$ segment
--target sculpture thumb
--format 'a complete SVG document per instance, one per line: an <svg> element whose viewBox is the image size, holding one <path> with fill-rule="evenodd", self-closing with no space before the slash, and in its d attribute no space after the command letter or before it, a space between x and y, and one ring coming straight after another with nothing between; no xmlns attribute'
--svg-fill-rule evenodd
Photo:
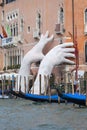
<svg viewBox="0 0 87 130"><path fill-rule="evenodd" d="M52 35L48 38L47 42L49 42L53 40L54 40L54 35Z"/></svg>

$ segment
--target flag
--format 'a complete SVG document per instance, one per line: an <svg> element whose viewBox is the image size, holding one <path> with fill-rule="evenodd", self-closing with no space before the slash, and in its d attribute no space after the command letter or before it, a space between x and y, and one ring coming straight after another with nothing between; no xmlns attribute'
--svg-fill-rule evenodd
<svg viewBox="0 0 87 130"><path fill-rule="evenodd" d="M6 27L6 31L9 37L10 35L11 37L11 30L8 24Z"/></svg>
<svg viewBox="0 0 87 130"><path fill-rule="evenodd" d="M3 39L3 37L0 33L0 38Z"/></svg>
<svg viewBox="0 0 87 130"><path fill-rule="evenodd" d="M4 38L8 37L8 36L4 28L5 27L1 25L2 29L2 33Z"/></svg>

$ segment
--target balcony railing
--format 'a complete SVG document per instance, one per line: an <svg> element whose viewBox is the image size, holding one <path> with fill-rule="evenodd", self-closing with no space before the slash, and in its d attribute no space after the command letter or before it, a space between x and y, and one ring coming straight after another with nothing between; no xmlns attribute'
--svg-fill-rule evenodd
<svg viewBox="0 0 87 130"><path fill-rule="evenodd" d="M22 40L20 35L18 36L11 37L3 38L2 41L2 47L8 47L17 46L18 41L20 43L22 43Z"/></svg>
<svg viewBox="0 0 87 130"><path fill-rule="evenodd" d="M6 37L8 38L3 38L2 41L2 47L13 45L13 37Z"/></svg>

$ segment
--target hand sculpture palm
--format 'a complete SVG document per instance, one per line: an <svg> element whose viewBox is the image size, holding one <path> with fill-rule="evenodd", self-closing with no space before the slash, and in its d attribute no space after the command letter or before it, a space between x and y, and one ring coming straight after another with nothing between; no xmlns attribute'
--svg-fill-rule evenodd
<svg viewBox="0 0 87 130"><path fill-rule="evenodd" d="M53 39L53 35L50 37L48 37L48 33L49 35L48 30L44 36L42 33L40 40L37 44L38 45L36 45L24 56L21 66L19 73L21 75L25 75L25 76L30 74L30 67L31 63L32 63L42 60L44 57L43 53L42 52L42 51L44 47L47 43L52 41Z"/></svg>

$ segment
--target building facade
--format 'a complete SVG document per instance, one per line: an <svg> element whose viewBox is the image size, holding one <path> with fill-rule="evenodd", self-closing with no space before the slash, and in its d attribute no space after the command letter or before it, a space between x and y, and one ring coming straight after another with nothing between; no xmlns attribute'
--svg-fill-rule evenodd
<svg viewBox="0 0 87 130"><path fill-rule="evenodd" d="M52 43L48 43L48 44L43 51L45 55L50 49L59 44L68 41L72 41L76 39L77 43L78 55L77 59L79 64L78 70L80 70L84 72L87 72L87 1L85 0L25 0L27 1L21 0L0 0L0 32L1 36L0 41L0 71L4 70L8 71L9 70L14 70L20 67L23 58L26 53L35 45L36 45L39 40L41 33L45 34L46 30L49 30L50 34L54 34L54 40ZM66 65L64 68L65 71L69 71L71 72L75 66Z"/></svg>
<svg viewBox="0 0 87 130"><path fill-rule="evenodd" d="M85 0L74 0L68 1L70 0L65 0L64 4L65 6L65 21L66 35L72 35L73 38L73 30L74 32L74 36L77 42L78 55L77 59L78 63L78 71L83 71L83 72L85 75L86 77L87 67L87 1Z"/></svg>

